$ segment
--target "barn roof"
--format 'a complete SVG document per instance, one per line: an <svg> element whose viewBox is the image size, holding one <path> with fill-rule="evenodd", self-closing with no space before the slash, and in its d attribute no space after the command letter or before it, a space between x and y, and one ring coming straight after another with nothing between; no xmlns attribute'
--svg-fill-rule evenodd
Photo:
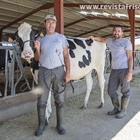
<svg viewBox="0 0 140 140"><path fill-rule="evenodd" d="M130 35L130 21L128 13L128 9L130 8L135 9L135 32L136 36L140 36L140 9L139 0L133 0L133 4L131 0L74 0L64 0L64 34L67 36L75 36L86 37L90 35L106 37L108 37L112 35L112 28L115 24L119 24L123 26L125 30L124 31L125 37L129 37ZM40 29L44 27L43 25L43 21L45 16L50 13L54 14L53 1L51 0L0 0L0 30L3 30L3 32L15 32L21 23L26 22L30 24L36 29ZM97 6L96 4L101 4ZM102 3L104 5L101 7ZM127 8L125 7L128 6ZM101 8L99 9L96 8Z"/></svg>

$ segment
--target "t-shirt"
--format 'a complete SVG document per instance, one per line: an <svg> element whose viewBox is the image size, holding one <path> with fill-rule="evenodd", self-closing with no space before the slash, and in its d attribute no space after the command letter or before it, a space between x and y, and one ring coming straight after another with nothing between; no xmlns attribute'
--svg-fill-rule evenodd
<svg viewBox="0 0 140 140"><path fill-rule="evenodd" d="M106 38L107 47L111 49L112 61L112 69L119 69L128 68L128 60L126 52L126 50L132 50L132 45L129 39L123 38L119 40L115 40L114 38L108 38L107 40Z"/></svg>
<svg viewBox="0 0 140 140"><path fill-rule="evenodd" d="M64 59L63 52L63 48L68 46L68 43L65 36L61 34L57 33L50 35L46 34L43 38L39 38L38 41L40 42L41 46L41 51L39 59L39 66L45 67L49 69L52 69L62 65L64 65Z"/></svg>

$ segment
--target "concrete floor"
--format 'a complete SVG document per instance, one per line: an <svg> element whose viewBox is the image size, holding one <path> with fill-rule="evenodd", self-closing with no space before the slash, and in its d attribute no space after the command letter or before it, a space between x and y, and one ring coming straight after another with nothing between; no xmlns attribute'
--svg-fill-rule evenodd
<svg viewBox="0 0 140 140"><path fill-rule="evenodd" d="M130 103L128 104L127 114L124 118L120 119L116 119L115 116L108 116L107 113L108 111L114 109L111 103L110 98L107 93L107 88L105 88L105 106L100 109L96 109L100 102L100 92L98 88L93 90L90 96L88 108L84 110L79 109L83 102L85 94L83 94L66 100L63 112L63 125L67 131L66 135L62 136L58 134L55 128L56 125L55 108L53 105L53 111L49 122L49 126L47 126L42 136L38 137L34 137L34 133L37 128L37 113L38 112L34 111L25 115L8 120L0 124L0 140L140 140L140 84L140 74L135 75L132 82ZM133 73L139 73L138 70Z"/></svg>

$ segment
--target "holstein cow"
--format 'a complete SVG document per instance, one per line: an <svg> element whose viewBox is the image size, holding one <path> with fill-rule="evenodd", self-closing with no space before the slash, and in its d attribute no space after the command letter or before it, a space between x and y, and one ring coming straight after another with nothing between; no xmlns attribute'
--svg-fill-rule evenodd
<svg viewBox="0 0 140 140"><path fill-rule="evenodd" d="M14 40L14 34L5 34L7 35L3 35L2 38L2 43L1 41L0 46L8 46L8 44L6 43L11 42ZM0 71L4 70L5 68L5 56L6 50L4 50L0 49ZM8 61L7 59L9 65L10 62L11 63L13 55L13 50L8 50Z"/></svg>
<svg viewBox="0 0 140 140"><path fill-rule="evenodd" d="M7 65L8 71L7 75L8 73L8 84L10 88L11 84L11 76L12 64L13 54L13 50L8 50L7 61L7 63L8 67ZM13 42L14 38L14 34L8 34L8 33L2 36L2 43L1 41L0 46L12 46L12 44L8 44L9 42ZM4 49L0 49L0 72L5 70L5 64L6 60L5 62L6 54L6 50Z"/></svg>
<svg viewBox="0 0 140 140"><path fill-rule="evenodd" d="M87 108L87 104L89 99L89 97L92 87L93 81L91 75L93 69L95 69L97 72L99 85L101 90L101 103L99 107L103 107L104 103L104 81L105 83L104 76L105 56L105 54L106 44L101 43L93 40L88 40L84 38L68 38L69 47L70 65L70 79L72 80L76 80L80 79L84 77L86 78L86 81L87 89L85 98L84 103L82 106L82 108ZM33 44L29 44L32 42L28 41L34 39L33 36L31 37L33 30L31 26L27 23L23 23L18 29L18 34L24 43L22 54L21 56L25 59L31 60L34 56L34 51ZM47 108L46 109L49 116L46 116L48 121L48 117L51 115L48 113L51 113L51 92L50 92L47 104ZM37 74L36 77L37 79Z"/></svg>

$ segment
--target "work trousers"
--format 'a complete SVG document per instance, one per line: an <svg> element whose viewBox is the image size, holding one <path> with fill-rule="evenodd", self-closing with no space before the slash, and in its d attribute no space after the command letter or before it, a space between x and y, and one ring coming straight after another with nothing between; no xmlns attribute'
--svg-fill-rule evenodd
<svg viewBox="0 0 140 140"><path fill-rule="evenodd" d="M112 69L110 74L108 86L108 93L111 98L118 98L118 94L117 91L120 84L121 87L122 98L129 98L130 94L130 82L128 82L126 81L126 77L128 69Z"/></svg>
<svg viewBox="0 0 140 140"><path fill-rule="evenodd" d="M64 76L65 72L64 70L64 66L60 66L58 67L57 67L53 69L48 69L44 67L39 67L38 82L38 105L47 104L47 101L50 90L52 93L53 91L55 103L56 106L62 107L64 103L64 92L60 93L59 92L63 91L64 87L62 85L64 81Z"/></svg>

